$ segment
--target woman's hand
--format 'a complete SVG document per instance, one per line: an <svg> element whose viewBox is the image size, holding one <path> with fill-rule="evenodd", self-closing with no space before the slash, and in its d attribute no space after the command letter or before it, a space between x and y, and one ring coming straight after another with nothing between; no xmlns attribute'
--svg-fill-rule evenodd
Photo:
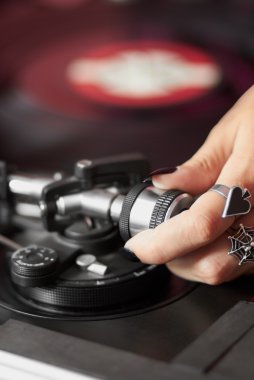
<svg viewBox="0 0 254 380"><path fill-rule="evenodd" d="M156 175L152 177L154 186L165 189L179 189L195 195L202 194L188 210L166 221L154 229L147 230L136 235L127 242L125 247L134 253L143 263L166 263L170 270L181 277L210 284L217 284L231 280L245 273L254 273L254 264L246 264L239 266L237 260L226 253L230 250L230 242L227 237L233 233L225 232L231 227L238 229L240 223L246 226L254 226L254 209L244 216L221 218L226 199L214 191L207 191L216 183L225 185L229 187L236 186L247 188L252 195L250 201L253 207L254 201L254 86L252 86L226 114L212 130L205 142L193 157L178 167L176 171L170 174Z"/></svg>

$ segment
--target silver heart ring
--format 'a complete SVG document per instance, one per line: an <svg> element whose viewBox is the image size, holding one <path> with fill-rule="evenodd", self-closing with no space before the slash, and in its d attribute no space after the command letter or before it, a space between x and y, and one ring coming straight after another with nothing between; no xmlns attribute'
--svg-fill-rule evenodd
<svg viewBox="0 0 254 380"><path fill-rule="evenodd" d="M251 205L250 200L251 194L247 188L242 188L238 186L229 187L224 185L219 184L215 184L210 190L216 192L222 196L226 199L225 204L222 215L223 218L242 215L247 214L251 209Z"/></svg>

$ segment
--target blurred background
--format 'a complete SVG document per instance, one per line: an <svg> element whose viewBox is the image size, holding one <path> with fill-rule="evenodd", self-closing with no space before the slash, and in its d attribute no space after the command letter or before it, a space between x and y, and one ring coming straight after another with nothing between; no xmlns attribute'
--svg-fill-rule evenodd
<svg viewBox="0 0 254 380"><path fill-rule="evenodd" d="M153 168L177 165L194 153L203 141L212 127L246 89L254 83L254 2L250 0L213 1L209 0L46 0L1 0L0 8L0 159L17 164L20 168L39 169L70 169L76 160L132 152L141 152L148 157Z"/></svg>

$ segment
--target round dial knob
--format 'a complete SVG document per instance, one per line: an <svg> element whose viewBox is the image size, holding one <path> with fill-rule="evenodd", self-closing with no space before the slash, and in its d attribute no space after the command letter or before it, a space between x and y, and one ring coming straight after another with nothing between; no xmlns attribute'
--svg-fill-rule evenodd
<svg viewBox="0 0 254 380"><path fill-rule="evenodd" d="M58 254L53 249L46 247L33 245L22 248L18 250L13 253L11 259L12 275L14 275L14 281L19 283L24 281L23 285L26 286L26 278L30 284L30 279L40 277L45 278L55 272L57 266L58 260Z"/></svg>

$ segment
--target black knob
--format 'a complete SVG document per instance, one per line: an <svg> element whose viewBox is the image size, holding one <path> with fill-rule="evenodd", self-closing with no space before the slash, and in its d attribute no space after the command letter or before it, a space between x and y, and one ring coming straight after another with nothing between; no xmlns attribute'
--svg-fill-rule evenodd
<svg viewBox="0 0 254 380"><path fill-rule="evenodd" d="M32 245L20 249L16 251L12 254L11 261L12 278L14 282L22 286L32 286L35 281L37 286L40 283L45 283L56 271L57 266L58 262L58 254L52 249L47 247Z"/></svg>
<svg viewBox="0 0 254 380"><path fill-rule="evenodd" d="M144 183L144 182L138 184L131 189L127 194L125 198L122 206L122 210L119 219L119 228L120 234L123 240L126 241L131 238L129 222L130 213L134 203L142 191L150 185L149 183Z"/></svg>

